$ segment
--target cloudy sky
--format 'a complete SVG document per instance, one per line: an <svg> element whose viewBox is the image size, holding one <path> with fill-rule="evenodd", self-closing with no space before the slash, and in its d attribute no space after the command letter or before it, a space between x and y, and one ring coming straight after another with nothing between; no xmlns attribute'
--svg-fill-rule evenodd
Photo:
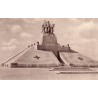
<svg viewBox="0 0 98 98"><path fill-rule="evenodd" d="M69 18L71 19L65 18L58 19L54 18L50 19L30 18L32 19L28 18L29 19L24 18L18 19L14 18L10 19L12 18L7 19L8 18L4 19L0 19L0 63L5 61L9 58L11 57L25 48L30 44L37 43L35 42L40 41L41 43L42 36L41 29L42 23L43 25L44 20L48 20L52 23L55 23L55 30L54 32L57 37L59 43L63 45L70 44L70 46L72 49L77 51L83 54L96 60L98 60L98 19L81 19Z"/></svg>

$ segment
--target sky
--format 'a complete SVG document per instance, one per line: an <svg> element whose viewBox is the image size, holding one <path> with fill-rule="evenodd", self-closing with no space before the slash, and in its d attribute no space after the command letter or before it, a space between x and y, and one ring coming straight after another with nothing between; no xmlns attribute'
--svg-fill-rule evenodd
<svg viewBox="0 0 98 98"><path fill-rule="evenodd" d="M36 43L38 41L39 41L41 45L42 37L42 25L44 22L44 20L48 20L52 23L55 24L54 33L56 36L59 44L64 45L65 45L69 44L71 48L72 49L79 52L80 53L93 59L98 61L98 20L96 17L95 19L93 18L73 18L4 18L0 18L0 63L2 63L13 56L18 53L22 50L26 48L28 45Z"/></svg>

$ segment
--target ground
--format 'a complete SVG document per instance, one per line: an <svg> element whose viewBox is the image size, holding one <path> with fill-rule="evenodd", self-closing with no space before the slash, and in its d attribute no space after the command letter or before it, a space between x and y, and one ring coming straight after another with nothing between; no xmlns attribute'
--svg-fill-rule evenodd
<svg viewBox="0 0 98 98"><path fill-rule="evenodd" d="M3 80L71 80L69 79L74 80L79 80L84 79L88 80L90 79L94 80L98 79L98 73L92 74L58 74L57 75L58 71L48 71L52 68L5 68L1 67L0 70L0 79ZM98 70L98 68L95 69Z"/></svg>

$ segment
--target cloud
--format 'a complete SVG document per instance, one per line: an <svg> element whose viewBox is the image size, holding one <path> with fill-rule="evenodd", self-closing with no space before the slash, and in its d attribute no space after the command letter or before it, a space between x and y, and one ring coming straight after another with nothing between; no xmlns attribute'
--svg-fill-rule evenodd
<svg viewBox="0 0 98 98"><path fill-rule="evenodd" d="M26 23L32 23L34 19L30 18L23 18L22 20Z"/></svg>
<svg viewBox="0 0 98 98"><path fill-rule="evenodd" d="M2 47L2 50L7 51L16 49L18 47L15 45L11 45L13 46L6 46Z"/></svg>
<svg viewBox="0 0 98 98"><path fill-rule="evenodd" d="M69 22L80 23L81 21L81 19L77 18L69 18L68 20Z"/></svg>
<svg viewBox="0 0 98 98"><path fill-rule="evenodd" d="M3 41L2 44L2 48L0 49L5 50L13 50L17 48L17 46L19 43L16 39L12 39L8 42Z"/></svg>
<svg viewBox="0 0 98 98"><path fill-rule="evenodd" d="M90 22L84 22L78 26L77 30L79 31L83 31L90 30L94 28L95 30L96 24L92 21L88 21Z"/></svg>
<svg viewBox="0 0 98 98"><path fill-rule="evenodd" d="M21 31L22 29L20 25L17 24L12 26L11 25L10 29L12 33L16 33Z"/></svg>
<svg viewBox="0 0 98 98"><path fill-rule="evenodd" d="M43 21L46 20L52 22L57 22L57 19L59 20L63 20L59 18L23 18L22 20L26 23L29 24L41 23L45 22Z"/></svg>
<svg viewBox="0 0 98 98"><path fill-rule="evenodd" d="M34 24L38 22L41 22L45 20L44 18L23 18L22 20L27 24ZM46 20L47 20L47 19L46 18Z"/></svg>
<svg viewBox="0 0 98 98"><path fill-rule="evenodd" d="M84 19L82 22L82 19L70 19L70 21L72 21L76 22L75 24L77 23L78 25L74 25L73 23L73 26L69 24L68 26L67 24L67 29L59 30L60 33L57 33L58 38L58 42L61 44L70 44L70 46L75 47L74 49L80 48L79 49L80 51L83 50L79 47L83 47L87 49L84 50L87 50L89 46L89 49L93 49L91 51L98 46L98 25L97 27L98 23L95 23L94 20L88 20L84 21ZM90 45L92 46L94 47L90 47ZM60 32L61 31L63 32Z"/></svg>
<svg viewBox="0 0 98 98"><path fill-rule="evenodd" d="M84 22L76 27L75 27L74 31L78 32L80 36L80 37L88 39L98 39L97 37L98 35L97 31L98 33L98 26L97 28L98 23L97 25L94 21L91 20L91 21Z"/></svg>
<svg viewBox="0 0 98 98"><path fill-rule="evenodd" d="M90 42L94 42L95 39L95 41L98 40L98 32L97 34L98 30L98 26L97 28L98 23L96 23L92 20L89 20L88 22L88 20L84 22L84 19L81 23L75 26L71 26L69 25L66 31L64 31L66 32L61 35L59 36L61 36L61 40L64 39L65 41L65 38L68 43L69 41L73 43L76 42L81 43ZM76 20L72 19L72 21L76 21L79 19L74 19Z"/></svg>
<svg viewBox="0 0 98 98"><path fill-rule="evenodd" d="M8 42L3 41L2 45L3 44L5 46L10 46L15 44L19 44L19 43L16 39L12 39Z"/></svg>
<svg viewBox="0 0 98 98"><path fill-rule="evenodd" d="M23 31L20 35L21 38L31 38L32 36L32 34L24 32Z"/></svg>

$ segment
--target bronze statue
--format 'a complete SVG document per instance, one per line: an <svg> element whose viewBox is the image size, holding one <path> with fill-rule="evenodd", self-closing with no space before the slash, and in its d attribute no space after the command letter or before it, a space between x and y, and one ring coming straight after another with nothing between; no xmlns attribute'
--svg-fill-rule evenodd
<svg viewBox="0 0 98 98"><path fill-rule="evenodd" d="M52 35L54 31L54 28L55 24L52 24L50 28L51 31L50 32Z"/></svg>
<svg viewBox="0 0 98 98"><path fill-rule="evenodd" d="M54 30L54 28L55 24L50 24L50 22L48 21L44 21L44 24L42 26L42 32L50 34L53 34Z"/></svg>

